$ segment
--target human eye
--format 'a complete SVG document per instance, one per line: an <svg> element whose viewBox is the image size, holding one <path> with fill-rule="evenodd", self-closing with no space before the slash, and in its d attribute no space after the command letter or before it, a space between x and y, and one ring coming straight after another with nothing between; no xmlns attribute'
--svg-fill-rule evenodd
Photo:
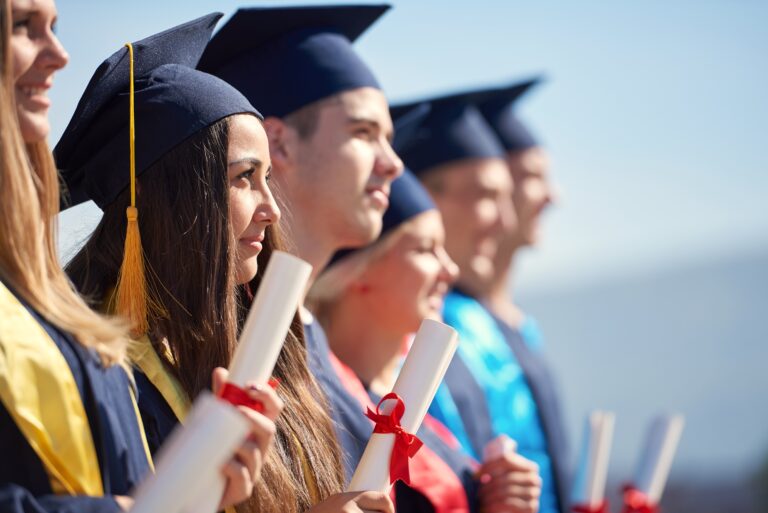
<svg viewBox="0 0 768 513"><path fill-rule="evenodd" d="M256 171L255 168L249 168L236 176L236 180L239 181L246 182L250 185L253 179L253 177Z"/></svg>
<svg viewBox="0 0 768 513"><path fill-rule="evenodd" d="M31 18L28 14L13 20L12 27L12 32L15 34L19 34L26 33L30 26L31 22Z"/></svg>

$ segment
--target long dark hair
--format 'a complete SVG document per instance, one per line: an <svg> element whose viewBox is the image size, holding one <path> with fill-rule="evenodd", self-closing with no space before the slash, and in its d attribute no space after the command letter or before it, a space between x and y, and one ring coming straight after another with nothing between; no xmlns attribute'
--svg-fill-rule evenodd
<svg viewBox="0 0 768 513"><path fill-rule="evenodd" d="M267 227L263 250L259 256L259 274L249 283L238 287L235 280L235 240L230 228L227 169L228 121L224 119L201 131L165 155L139 178L138 210L147 272L147 285L156 308L149 308L149 338L160 356L166 344L173 358L164 362L192 400L209 385L213 367L229 365L240 329L271 254L283 245L276 225ZM282 381L278 391L286 406L277 423L277 450L268 458L249 509L262 512L303 511L313 504L303 477L308 469L303 468L297 454L303 452L307 459L322 498L339 491L343 481L343 472L338 457L340 450L319 388L307 368L305 344L301 322L296 314L273 375ZM122 260L126 225L125 210L130 201L126 191L105 209L103 218L91 237L66 268L72 280L83 295L104 309L108 308Z"/></svg>

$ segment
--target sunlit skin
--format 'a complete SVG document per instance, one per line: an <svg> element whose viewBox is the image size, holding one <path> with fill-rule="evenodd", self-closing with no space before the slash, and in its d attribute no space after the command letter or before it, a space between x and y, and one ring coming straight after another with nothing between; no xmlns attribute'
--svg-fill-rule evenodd
<svg viewBox="0 0 768 513"><path fill-rule="evenodd" d="M352 367L362 380L378 391L389 391L395 374L391 371L403 350L403 342L408 335L416 331L424 317L440 320L444 297L458 276L458 268L445 251L443 226L439 212L432 210L423 213L404 223L375 244L381 244L379 249L372 252L360 276L341 294L331 312L327 325L327 333L335 353L346 363ZM366 344L360 344L359 340L366 340Z"/></svg>
<svg viewBox="0 0 768 513"><path fill-rule="evenodd" d="M523 314L514 304L510 286L510 277L513 270L514 256L517 251L526 247L534 247L540 243L540 225L541 217L548 207L557 202L557 192L549 173L549 160L545 151L538 146L520 151L507 153L506 160L514 186L512 194L507 200L514 209L518 220L517 225L499 237L498 250L494 265L495 273L480 287L478 297L499 316L512 326L517 326L522 322Z"/></svg>
<svg viewBox="0 0 768 513"><path fill-rule="evenodd" d="M272 169L267 136L262 124L254 115L236 115L229 119L229 145L227 155L228 164L230 225L237 244L236 278L238 283L247 283L256 276L258 269L258 256L261 251L267 226L278 222L281 214L274 197L268 185Z"/></svg>
<svg viewBox="0 0 768 513"><path fill-rule="evenodd" d="M500 236L512 230L516 223L516 216L508 201L513 187L509 171L502 159L473 159L451 163L428 171L423 175L425 184L430 191L443 217L446 233L446 250L459 267L461 276L457 284L469 294L475 291L495 273L494 267Z"/></svg>
<svg viewBox="0 0 768 513"><path fill-rule="evenodd" d="M517 227L509 238L511 244L517 247L538 245L540 238L540 222L543 212L551 205L556 202L557 194L549 172L549 157L541 147L534 147L522 151L510 153L505 158L511 174L514 186L512 200L517 216L518 222Z"/></svg>
<svg viewBox="0 0 768 513"><path fill-rule="evenodd" d="M13 64L14 93L22 136L25 142L32 143L44 140L50 132L50 124L48 115L51 104L48 91L52 85L54 74L68 63L69 56L54 33L57 17L57 11L53 0L11 0L12 17L11 24L10 51Z"/></svg>
<svg viewBox="0 0 768 513"><path fill-rule="evenodd" d="M300 256L311 263L316 270L322 268L335 250L344 247L357 247L372 242L380 233L382 216L388 205L388 198L391 182L402 173L403 165L391 147L393 130L387 102L382 92L373 88L357 88L321 101L321 109L316 129L308 138L302 139L296 130L279 119L269 118L265 122L269 139L277 186L290 214L286 219Z"/></svg>

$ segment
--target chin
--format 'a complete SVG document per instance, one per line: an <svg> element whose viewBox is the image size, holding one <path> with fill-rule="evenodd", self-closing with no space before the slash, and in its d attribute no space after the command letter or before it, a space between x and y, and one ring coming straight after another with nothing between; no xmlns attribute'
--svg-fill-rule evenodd
<svg viewBox="0 0 768 513"><path fill-rule="evenodd" d="M242 285L247 283L254 279L258 272L258 262L245 262L238 265L236 273L236 281L238 285Z"/></svg>
<svg viewBox="0 0 768 513"><path fill-rule="evenodd" d="M382 225L382 217L377 213L375 214L371 214L357 218L355 227L350 229L350 231L354 230L355 234L351 239L348 244L349 247L360 247L365 246L375 241L381 233Z"/></svg>
<svg viewBox="0 0 768 513"><path fill-rule="evenodd" d="M50 125L46 116L42 119L34 119L40 116L22 113L19 116L19 120L22 137L25 143L35 143L43 141L46 139L50 131Z"/></svg>

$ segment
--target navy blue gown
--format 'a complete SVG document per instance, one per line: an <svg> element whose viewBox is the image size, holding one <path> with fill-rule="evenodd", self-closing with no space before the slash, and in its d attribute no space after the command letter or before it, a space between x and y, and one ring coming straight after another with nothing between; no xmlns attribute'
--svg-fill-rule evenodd
<svg viewBox="0 0 768 513"><path fill-rule="evenodd" d="M24 304L26 309L60 350L70 369L86 413L98 461L105 497L54 495L51 482L42 461L13 419L4 404L0 403L0 505L0 512L7 513L76 513L116 512L121 510L112 496L129 494L148 472L150 468L131 396L132 384L124 368L117 366L104 367L96 353L76 342L73 337L50 324L31 308Z"/></svg>
<svg viewBox="0 0 768 513"><path fill-rule="evenodd" d="M311 323L304 325L307 348L307 357L309 369L326 395L331 409L330 415L333 420L344 458L343 462L347 479L350 479L361 458L372 432L372 424L364 415L364 408L356 398L347 391L337 374L330 359L330 348L324 330L314 318Z"/></svg>

